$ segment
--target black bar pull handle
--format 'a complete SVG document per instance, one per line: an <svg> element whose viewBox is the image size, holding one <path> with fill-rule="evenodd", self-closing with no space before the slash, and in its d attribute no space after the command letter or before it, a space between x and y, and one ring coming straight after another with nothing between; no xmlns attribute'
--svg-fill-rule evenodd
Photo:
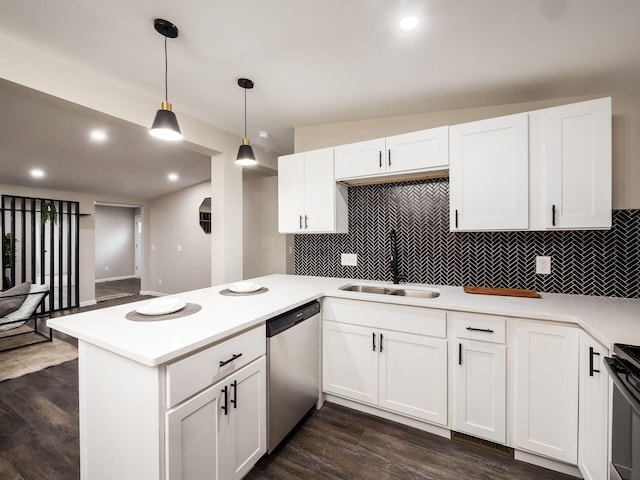
<svg viewBox="0 0 640 480"><path fill-rule="evenodd" d="M594 355L600 356L600 353L594 351L593 347L589 347L589 374L591 377L595 373L600 373L600 370L594 368Z"/></svg>
<svg viewBox="0 0 640 480"><path fill-rule="evenodd" d="M242 356L242 353L238 353L240 354L235 354L229 359L225 361L221 361L219 362L219 366L222 367L232 362L236 359Z"/></svg>
<svg viewBox="0 0 640 480"><path fill-rule="evenodd" d="M235 379L231 385L233 396L230 401L230 402L235 410L237 407L237 382Z"/></svg>
<svg viewBox="0 0 640 480"><path fill-rule="evenodd" d="M556 224L555 218L556 216L556 207L554 203L552 206L552 226L555 226Z"/></svg>
<svg viewBox="0 0 640 480"><path fill-rule="evenodd" d="M389 148L388 153L388 166L391 166L391 151Z"/></svg>
<svg viewBox="0 0 640 480"><path fill-rule="evenodd" d="M299 215L299 228L302 229L303 227L303 225L302 221L303 223L302 215Z"/></svg>
<svg viewBox="0 0 640 480"><path fill-rule="evenodd" d="M223 397L223 402L221 408L224 412L225 416L228 415L228 392L226 384L225 386L222 390Z"/></svg>
<svg viewBox="0 0 640 480"><path fill-rule="evenodd" d="M380 337L380 341L379 350L381 354L383 351L383 335L381 332Z"/></svg>
<svg viewBox="0 0 640 480"><path fill-rule="evenodd" d="M382 166L382 152L380 149L379 154L379 168L383 167Z"/></svg>
<svg viewBox="0 0 640 480"><path fill-rule="evenodd" d="M458 209L456 209L455 212L455 228L458 228Z"/></svg>
<svg viewBox="0 0 640 480"><path fill-rule="evenodd" d="M460 342L458 345L458 364L461 365L462 365L462 345Z"/></svg>
<svg viewBox="0 0 640 480"><path fill-rule="evenodd" d="M490 329L486 329L470 327L466 327L466 330L473 331L481 332L494 333L494 330Z"/></svg>
<svg viewBox="0 0 640 480"><path fill-rule="evenodd" d="M308 217L306 214L304 217L304 228L307 229L308 227Z"/></svg>
<svg viewBox="0 0 640 480"><path fill-rule="evenodd" d="M372 351L376 352L376 336L375 332L373 333L372 334Z"/></svg>

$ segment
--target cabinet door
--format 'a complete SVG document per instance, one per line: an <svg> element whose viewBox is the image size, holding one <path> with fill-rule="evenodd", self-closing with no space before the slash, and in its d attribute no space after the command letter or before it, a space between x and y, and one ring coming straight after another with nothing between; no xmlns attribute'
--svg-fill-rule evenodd
<svg viewBox="0 0 640 480"><path fill-rule="evenodd" d="M334 165L333 148L323 149L305 153L305 170L304 174L305 192L304 201L305 207L304 228L305 232L331 232L335 230L336 220L336 184L334 174Z"/></svg>
<svg viewBox="0 0 640 480"><path fill-rule="evenodd" d="M400 172L404 171L446 168L449 162L448 155L448 126L388 137L386 139L386 151L387 172Z"/></svg>
<svg viewBox="0 0 640 480"><path fill-rule="evenodd" d="M379 406L404 414L443 425L447 425L447 340L383 330L379 330Z"/></svg>
<svg viewBox="0 0 640 480"><path fill-rule="evenodd" d="M520 320L516 322L515 355L515 402L514 407L515 423L514 442L516 447L576 465L577 463L578 414L578 329L567 327Z"/></svg>
<svg viewBox="0 0 640 480"><path fill-rule="evenodd" d="M278 230L282 233L298 233L302 231L304 226L305 194L305 159L304 154L295 154L279 157L278 162Z"/></svg>
<svg viewBox="0 0 640 480"><path fill-rule="evenodd" d="M604 357L608 354L606 349L587 334L582 331L580 341L580 369L579 440L578 463L579 469L586 480L607 479L608 417L608 377L603 362Z"/></svg>
<svg viewBox="0 0 640 480"><path fill-rule="evenodd" d="M377 405L378 401L378 352L379 342L377 330L365 327L326 321L323 324L323 391L362 402Z"/></svg>
<svg viewBox="0 0 640 480"><path fill-rule="evenodd" d="M166 468L168 480L200 480L204 478L216 480L226 480L227 444L227 433L225 417L221 407L224 401L224 381L216 384L170 411L166 415Z"/></svg>
<svg viewBox="0 0 640 480"><path fill-rule="evenodd" d="M449 127L450 155L450 227L452 231L513 230L528 228L528 115L524 113L453 126Z"/></svg>
<svg viewBox="0 0 640 480"><path fill-rule="evenodd" d="M531 130L532 208L532 229L568 229L611 228L612 165L611 126L611 98L595 100L545 109L530 113Z"/></svg>
<svg viewBox="0 0 640 480"><path fill-rule="evenodd" d="M340 180L352 178L365 177L374 174L384 173L386 169L385 140L386 139L382 138L335 147L335 179Z"/></svg>
<svg viewBox="0 0 640 480"><path fill-rule="evenodd" d="M506 345L457 339L455 352L452 352L452 358L456 357L452 367L452 394L453 398L452 429L503 444L506 442Z"/></svg>
<svg viewBox="0 0 640 480"><path fill-rule="evenodd" d="M228 454L227 461L228 468L227 479L234 480L242 478L255 464L266 451L266 357L262 358L240 370L228 378L229 397L228 433L227 438L228 446L227 450Z"/></svg>

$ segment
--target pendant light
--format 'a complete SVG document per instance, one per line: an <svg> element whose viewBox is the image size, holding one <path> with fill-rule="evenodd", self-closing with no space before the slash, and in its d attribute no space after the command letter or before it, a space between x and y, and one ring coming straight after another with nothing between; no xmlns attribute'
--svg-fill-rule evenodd
<svg viewBox="0 0 640 480"><path fill-rule="evenodd" d="M178 28L169 21L161 19L155 19L154 26L156 31L165 37L164 41L165 61L165 101L162 102L161 107L156 114L150 132L151 136L165 140L174 141L182 140L182 136L175 113L172 111L172 107L168 100L168 86L167 75L168 71L167 48L167 38L177 38L178 34Z"/></svg>
<svg viewBox="0 0 640 480"><path fill-rule="evenodd" d="M238 79L238 86L244 89L244 135L241 146L239 148L236 160L236 164L244 166L251 166L257 164L253 150L247 137L246 105L246 95L247 89L252 89L254 86L254 82L245 78Z"/></svg>

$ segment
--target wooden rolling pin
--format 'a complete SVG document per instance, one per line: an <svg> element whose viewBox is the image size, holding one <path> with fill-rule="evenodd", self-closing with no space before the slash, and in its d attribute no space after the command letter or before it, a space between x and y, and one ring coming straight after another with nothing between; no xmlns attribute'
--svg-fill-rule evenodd
<svg viewBox="0 0 640 480"><path fill-rule="evenodd" d="M471 286L463 286L464 293L475 294L506 296L530 298L541 298L540 294L532 290L511 288L495 288Z"/></svg>

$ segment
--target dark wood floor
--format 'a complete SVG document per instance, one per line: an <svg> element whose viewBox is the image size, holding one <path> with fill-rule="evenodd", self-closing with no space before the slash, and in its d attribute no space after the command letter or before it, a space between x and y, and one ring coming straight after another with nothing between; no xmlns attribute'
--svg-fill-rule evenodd
<svg viewBox="0 0 640 480"><path fill-rule="evenodd" d="M477 447L457 443L447 439L334 404L326 403L323 408L314 412L285 443L280 445L273 455L264 458L245 479L250 480L314 479L331 480L369 479L374 480L458 480L462 479L511 480L575 480L575 478L504 457Z"/></svg>

